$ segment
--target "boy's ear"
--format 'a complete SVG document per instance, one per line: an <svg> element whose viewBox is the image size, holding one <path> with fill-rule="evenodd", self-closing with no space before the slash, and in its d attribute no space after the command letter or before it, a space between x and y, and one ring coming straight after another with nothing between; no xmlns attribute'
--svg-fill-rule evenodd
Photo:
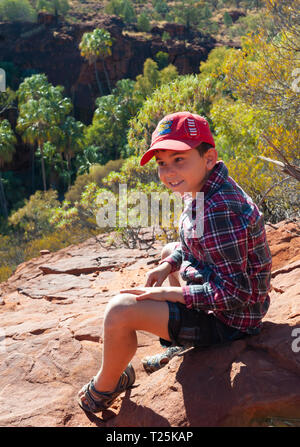
<svg viewBox="0 0 300 447"><path fill-rule="evenodd" d="M207 151L204 155L206 159L207 164L207 168L210 170L213 169L216 163L218 158L218 154L216 149L212 147L207 150Z"/></svg>

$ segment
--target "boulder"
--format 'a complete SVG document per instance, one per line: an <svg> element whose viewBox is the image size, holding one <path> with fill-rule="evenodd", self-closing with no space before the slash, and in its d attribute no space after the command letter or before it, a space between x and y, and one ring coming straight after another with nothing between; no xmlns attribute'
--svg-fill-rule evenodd
<svg viewBox="0 0 300 447"><path fill-rule="evenodd" d="M0 426L29 426L172 427L300 425L300 389L299 382L300 356L300 287L299 222L286 221L276 225L266 224L267 233L273 258L271 305L265 318L261 334L228 344L204 349L188 349L172 359L164 368L150 375L146 374L140 361L143 357L163 350L156 336L138 330L138 349L132 360L138 378L133 388L120 396L110 409L97 415L89 415L82 411L76 401L78 391L97 371L101 363L103 314L107 303L122 288L144 285L146 272L158 261L162 246L157 242L152 249L104 248L93 239L34 259L20 265L14 274L0 286L1 303L0 310Z"/></svg>

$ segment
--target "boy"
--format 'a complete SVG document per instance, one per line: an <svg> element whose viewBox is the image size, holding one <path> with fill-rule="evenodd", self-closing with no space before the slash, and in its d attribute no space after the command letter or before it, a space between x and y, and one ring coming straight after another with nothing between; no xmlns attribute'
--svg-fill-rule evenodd
<svg viewBox="0 0 300 447"><path fill-rule="evenodd" d="M100 371L79 393L79 406L88 411L97 412L109 407L117 396L134 383L135 375L130 362L137 349L136 330L143 330L159 336L162 345L174 347L206 346L235 340L259 332L262 319L269 307L268 291L270 286L271 256L266 239L263 218L257 207L239 186L228 175L228 170L223 162L217 160L217 152L207 121L201 116L187 112L177 112L162 119L153 133L151 146L141 159L142 166L155 155L160 179L169 189L182 195L188 192L192 197L192 209L196 210L197 192L204 192L204 222L202 234L191 238L191 222L185 210L182 214L180 224L180 243L168 245L163 251L161 264L148 273L145 287L125 290L108 302L104 317L103 359ZM182 287L176 274L179 270L186 284ZM171 286L160 287L168 276Z"/></svg>

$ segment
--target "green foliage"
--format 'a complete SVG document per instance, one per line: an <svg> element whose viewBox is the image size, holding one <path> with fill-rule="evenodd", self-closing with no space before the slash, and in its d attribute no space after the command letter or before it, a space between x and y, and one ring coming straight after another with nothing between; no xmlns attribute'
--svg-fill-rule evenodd
<svg viewBox="0 0 300 447"><path fill-rule="evenodd" d="M127 24L136 22L136 17L135 10L131 1L129 0L123 0L123 7L121 16L123 19L126 24L127 22Z"/></svg>
<svg viewBox="0 0 300 447"><path fill-rule="evenodd" d="M105 184L103 181L107 176L110 172L115 171L119 172L124 162L124 160L120 159L118 160L112 160L108 161L105 165L96 165L98 164L91 166L91 167L89 171L89 177L90 181L95 183L102 188Z"/></svg>
<svg viewBox="0 0 300 447"><path fill-rule="evenodd" d="M151 140L151 136L158 122L166 115L174 112L187 110L193 113L197 113L205 116L204 112L208 107L207 101L202 93L201 84L197 75L187 75L185 76L180 76L171 83L162 85L157 89L153 93L143 104L136 116L130 122L130 129L128 135L128 145L133 154L141 154L149 147Z"/></svg>
<svg viewBox="0 0 300 447"><path fill-rule="evenodd" d="M168 5L165 0L152 0L152 4L154 8L157 13L162 15L163 17L169 12L169 8Z"/></svg>
<svg viewBox="0 0 300 447"><path fill-rule="evenodd" d="M65 200L73 205L76 201L80 201L82 193L87 184L92 183L96 183L100 187L104 187L104 183L101 181L112 171L119 171L120 168L124 160L119 160L112 160L108 161L105 165L98 164L94 164L90 166L88 171L83 174L77 176L74 184L69 187L67 192L65 195Z"/></svg>
<svg viewBox="0 0 300 447"><path fill-rule="evenodd" d="M248 158L242 158L232 159L227 162L229 173L238 183L253 199L257 203L264 214L265 220L275 223L287 218L294 216L299 216L299 195L300 191L299 182L297 186L296 181L290 181L283 183L279 183L282 179L277 170L270 165L267 165L254 155Z"/></svg>
<svg viewBox="0 0 300 447"><path fill-rule="evenodd" d="M243 36L250 33L258 31L259 27L261 26L262 20L263 18L266 22L267 18L265 16L264 18L262 13L257 13L259 14L254 14L248 15L244 17L240 17L230 28L229 33L230 38L234 38L238 36Z"/></svg>
<svg viewBox="0 0 300 447"><path fill-rule="evenodd" d="M175 0L169 13L170 17L172 17L175 22L185 25L188 31L192 28L196 28L200 30L207 30L211 25L210 16L211 18L210 2L190 0Z"/></svg>
<svg viewBox="0 0 300 447"><path fill-rule="evenodd" d="M64 200L61 205L52 210L50 222L57 228L62 229L78 227L94 230L98 229L97 228L96 215L99 208L97 201L97 197L103 192L107 191L106 189L100 188L94 183L90 183L85 186L79 201L72 204L70 201Z"/></svg>
<svg viewBox="0 0 300 447"><path fill-rule="evenodd" d="M69 116L61 122L60 127L61 133L60 131L58 146L61 152L64 156L67 162L67 167L70 173L71 167L70 162L73 157L78 153L82 152L84 145L84 134L85 126L79 121L75 120L75 117Z"/></svg>
<svg viewBox="0 0 300 447"><path fill-rule="evenodd" d="M202 17L202 2L196 2L193 0L176 0L173 7L171 11L174 15L175 21L183 24L189 29L193 25L198 25Z"/></svg>
<svg viewBox="0 0 300 447"><path fill-rule="evenodd" d="M109 14L114 14L118 16L123 19L125 23L134 23L136 20L136 16L134 7L131 1L129 0L111 0L109 1L108 1L105 7L105 12Z"/></svg>
<svg viewBox="0 0 300 447"><path fill-rule="evenodd" d="M113 14L119 16L122 14L123 6L123 0L109 0L106 5L105 8L105 12L108 14Z"/></svg>
<svg viewBox="0 0 300 447"><path fill-rule="evenodd" d="M151 28L150 19L149 21L148 15L144 12L142 12L138 17L137 23L137 27L139 31L144 32L149 32Z"/></svg>
<svg viewBox="0 0 300 447"><path fill-rule="evenodd" d="M13 226L14 230L22 234L25 240L31 240L48 233L53 229L49 221L52 214L52 209L60 205L57 196L57 192L50 189L46 192L40 191L36 191L30 198L25 200L25 205L21 208L11 214L9 218L9 223Z"/></svg>
<svg viewBox="0 0 300 447"><path fill-rule="evenodd" d="M16 138L14 134L10 124L8 120L4 119L5 120L0 121L0 170L4 164L12 161L13 156L15 149ZM8 215L6 199L2 179L2 175L0 171L0 202L3 213L6 219Z"/></svg>
<svg viewBox="0 0 300 447"><path fill-rule="evenodd" d="M168 61L169 57L168 53L161 51L160 51L156 53L155 57L155 61L156 61L158 65L158 69L160 70L164 68L168 65Z"/></svg>
<svg viewBox="0 0 300 447"><path fill-rule="evenodd" d="M4 265L0 266L0 283L5 281L11 276L13 272L13 268L7 265ZM0 255L1 257L1 253Z"/></svg>
<svg viewBox="0 0 300 447"><path fill-rule="evenodd" d="M56 15L60 14L61 15L66 15L70 8L70 6L68 0L37 0L36 5L37 12L38 11L47 11Z"/></svg>
<svg viewBox="0 0 300 447"><path fill-rule="evenodd" d="M170 64L169 65L161 70L160 69L159 75L160 85L167 84L173 82L179 75L177 69L174 65Z"/></svg>
<svg viewBox="0 0 300 447"><path fill-rule="evenodd" d="M200 82L202 91L205 98L212 104L221 97L231 96L231 91L228 85L225 80L224 65L225 61L229 58L230 54L236 50L223 46L221 47L217 47L210 51L206 60L201 62L199 68L200 72L199 77Z"/></svg>
<svg viewBox="0 0 300 447"><path fill-rule="evenodd" d="M261 133L265 130L268 124L268 114L254 108L240 100L234 101L228 98L223 98L214 103L210 111L210 115L213 122L216 136L215 139L216 144L219 149L221 157L227 160L238 158L246 159L258 153L258 141Z"/></svg>
<svg viewBox="0 0 300 447"><path fill-rule="evenodd" d="M17 235L4 235L0 234L0 282L5 281L13 272L13 271L19 263L23 262L24 258L24 253L22 244Z"/></svg>
<svg viewBox="0 0 300 447"><path fill-rule="evenodd" d="M162 35L162 41L165 42L166 42L171 39L171 37L169 33L165 31L164 31Z"/></svg>
<svg viewBox="0 0 300 447"><path fill-rule="evenodd" d="M151 59L147 58L144 64L143 71L143 75L138 75L136 79L136 83L134 88L137 95L144 99L145 98L152 93L152 92L159 84L159 72L157 63Z"/></svg>
<svg viewBox="0 0 300 447"><path fill-rule="evenodd" d="M99 158L100 160L101 156L99 152L99 147L94 145L89 145L91 146L84 146L80 152L75 156L75 162L77 176L89 172L90 167L94 164L99 163Z"/></svg>
<svg viewBox="0 0 300 447"><path fill-rule="evenodd" d="M139 185L144 184L148 184L153 183L160 184L157 173L157 167L154 161L149 162L148 164L142 167L140 165L140 157L135 156L131 156L125 160L120 170L118 171L111 171L102 181L104 185L110 189L115 193L118 193L119 188L119 184L126 184L128 188L135 188Z"/></svg>
<svg viewBox="0 0 300 447"><path fill-rule="evenodd" d="M297 64L300 45L296 29L289 27L289 23L299 14L296 0L289 0L288 4L277 1L272 2L268 0L267 4L270 8L270 17L277 32L276 36L271 38L268 29L260 29L258 33L242 37L242 50L232 52L224 65L224 71L228 83L234 94L246 104L269 114L268 127L268 134L273 143L287 159L297 164L299 160L299 151L295 151L299 141L299 126L295 125L295 119L299 114L300 99L298 90L295 84L297 74L295 68ZM261 143L261 152L268 156L272 154L272 148L267 143Z"/></svg>
<svg viewBox="0 0 300 447"><path fill-rule="evenodd" d="M17 132L21 135L24 142L33 145L36 143L41 152L41 159L44 191L47 189L43 150L44 144L48 141L56 145L64 143L65 145L64 150L69 157L70 155L70 143L74 144L73 131L75 127L80 127L80 124L76 124L73 118L66 119L66 115L71 112L72 106L70 99L62 97L63 88L59 86L55 87L48 83L46 76L42 75L34 75L30 78L26 78L19 88L17 95L19 99L19 115L16 128Z"/></svg>
<svg viewBox="0 0 300 447"><path fill-rule="evenodd" d="M230 27L233 23L232 19L228 12L226 11L223 16L223 20L226 27Z"/></svg>
<svg viewBox="0 0 300 447"><path fill-rule="evenodd" d="M12 234L6 235L0 235L0 282L7 280L11 276L18 265L23 262L38 256L40 256L40 250L46 249L53 252L73 244L77 244L99 233L99 229L95 231L89 228L72 226L72 231L61 229L56 230L52 224L52 231L41 236L31 239L25 241L23 236L19 235L15 230Z"/></svg>
<svg viewBox="0 0 300 447"><path fill-rule="evenodd" d="M101 96L103 91L98 74L96 62L100 57L102 60L103 66L109 91L111 91L110 81L108 75L105 65L104 59L112 54L111 51L112 41L110 33L106 30L101 28L97 28L92 32L84 33L81 41L79 45L80 51L81 49L81 54L88 62L90 64L94 63L95 73L96 79Z"/></svg>
<svg viewBox="0 0 300 447"><path fill-rule="evenodd" d="M27 21L32 22L36 21L36 13L29 0L1 0L0 7L0 21L13 21L11 22L20 21Z"/></svg>
<svg viewBox="0 0 300 447"><path fill-rule="evenodd" d="M31 99L38 100L45 97L49 97L49 90L52 86L48 82L47 76L44 74L36 74L29 77L25 78L23 82L19 86L17 93L18 101L20 106L21 105ZM64 87L56 87L56 89L62 93Z"/></svg>
<svg viewBox="0 0 300 447"><path fill-rule="evenodd" d="M115 160L125 153L126 153L128 122L135 114L140 104L138 100L134 97L134 81L128 79L124 79L117 82L116 86L111 95L103 96L96 100L97 109L95 111L92 124L87 128L86 135L86 144L97 146L99 150L98 163L104 164L111 160Z"/></svg>
<svg viewBox="0 0 300 447"><path fill-rule="evenodd" d="M12 161L13 154L15 150L16 137L15 136L8 120L4 119L5 120L0 121L0 169L4 164Z"/></svg>
<svg viewBox="0 0 300 447"><path fill-rule="evenodd" d="M0 97L0 115L4 113L5 111L14 107L14 105L16 97L16 93L8 87L7 87L5 92L1 92Z"/></svg>
<svg viewBox="0 0 300 447"><path fill-rule="evenodd" d="M143 74L137 76L136 81L134 88L134 92L137 97L142 101L151 95L154 90L158 87L164 83L171 82L178 77L178 73L176 67L170 64L169 66L164 68L163 70L159 71L157 63L151 59L147 58L144 64L143 70Z"/></svg>
<svg viewBox="0 0 300 447"><path fill-rule="evenodd" d="M71 230L80 226L83 228L89 227L96 231L98 226L98 232L103 231L113 231L120 235L124 243L128 246L132 247L136 246L140 229L144 226L152 225L151 207L152 199L151 193L167 193L166 188L158 180L155 163L151 162L144 168L139 165L139 157L131 157L124 162L120 171L116 171L110 172L106 178L102 179L102 183L106 185L106 188L101 188L94 182L86 184L79 200L73 203L65 200L62 205L54 211L51 221L57 228ZM99 211L102 217L101 225L96 217L99 216ZM170 222L171 231L175 231L174 226ZM173 205L171 203L171 213L174 215ZM111 220L107 222L108 213L110 213ZM120 187L122 187L122 193L119 195ZM146 200L146 210L145 207L145 198ZM162 212L158 210L161 216Z"/></svg>
<svg viewBox="0 0 300 447"><path fill-rule="evenodd" d="M100 28L96 28L93 32L88 32L83 34L82 39L79 45L81 51L81 55L87 59L91 63L97 60L99 57L104 58L111 54L111 50L112 42L110 33L104 29Z"/></svg>

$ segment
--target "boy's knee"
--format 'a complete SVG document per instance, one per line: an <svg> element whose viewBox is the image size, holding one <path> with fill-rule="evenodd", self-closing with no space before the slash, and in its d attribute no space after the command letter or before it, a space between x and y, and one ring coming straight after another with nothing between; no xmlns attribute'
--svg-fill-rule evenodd
<svg viewBox="0 0 300 447"><path fill-rule="evenodd" d="M175 250L178 242L173 242L166 244L163 248L161 252L161 259L163 259L167 257L172 254Z"/></svg>
<svg viewBox="0 0 300 447"><path fill-rule="evenodd" d="M136 304L136 299L134 295L128 294L118 294L111 299L108 304L105 310L104 317L105 322L111 325L115 324L119 325L120 323L125 322L129 315L132 310L133 305Z"/></svg>

